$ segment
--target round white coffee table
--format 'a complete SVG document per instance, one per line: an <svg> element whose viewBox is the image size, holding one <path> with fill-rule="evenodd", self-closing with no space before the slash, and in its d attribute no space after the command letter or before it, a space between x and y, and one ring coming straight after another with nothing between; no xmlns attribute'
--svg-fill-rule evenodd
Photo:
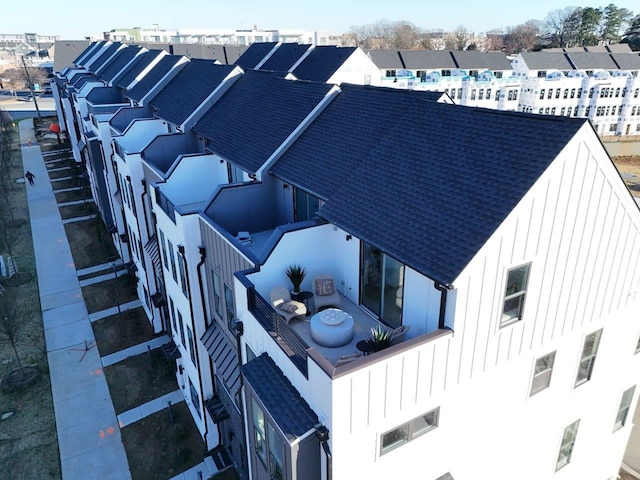
<svg viewBox="0 0 640 480"><path fill-rule="evenodd" d="M339 309L331 308L322 311L314 315L310 322L311 336L312 340L322 346L331 347L337 347L342 346L350 342L353 338L354 324L353 318L349 314Z"/></svg>

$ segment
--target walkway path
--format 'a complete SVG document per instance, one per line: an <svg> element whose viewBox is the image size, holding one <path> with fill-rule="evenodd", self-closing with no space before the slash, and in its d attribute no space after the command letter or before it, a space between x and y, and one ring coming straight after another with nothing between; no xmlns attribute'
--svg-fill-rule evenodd
<svg viewBox="0 0 640 480"><path fill-rule="evenodd" d="M85 342L91 347L95 341L70 249L40 148L36 146L29 147L27 140L35 137L32 120L20 121L20 132L24 170L30 170L36 176L35 186L26 188L28 199L42 312L50 373L63 478L67 480L113 479L122 480L131 478L118 424L97 348L85 349Z"/></svg>

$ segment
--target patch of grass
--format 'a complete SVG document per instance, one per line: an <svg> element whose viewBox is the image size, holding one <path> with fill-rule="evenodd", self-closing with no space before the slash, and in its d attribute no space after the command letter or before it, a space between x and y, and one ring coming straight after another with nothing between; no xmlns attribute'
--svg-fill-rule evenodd
<svg viewBox="0 0 640 480"><path fill-rule="evenodd" d="M101 356L107 355L141 343L149 340L154 337L153 329L142 307L134 309L93 322L92 325L99 351Z"/></svg>
<svg viewBox="0 0 640 480"><path fill-rule="evenodd" d="M135 423L122 428L121 433L127 455L131 473L133 480L166 480L202 462L206 454L206 448L195 425L185 402L181 402L172 406L173 418L172 426L168 408L147 417Z"/></svg>
<svg viewBox="0 0 640 480"><path fill-rule="evenodd" d="M116 414L119 414L173 391L178 388L175 376L176 368L175 361L167 360L159 348L151 351L150 359L148 352L128 358L111 366L105 367L104 371L108 384Z"/></svg>

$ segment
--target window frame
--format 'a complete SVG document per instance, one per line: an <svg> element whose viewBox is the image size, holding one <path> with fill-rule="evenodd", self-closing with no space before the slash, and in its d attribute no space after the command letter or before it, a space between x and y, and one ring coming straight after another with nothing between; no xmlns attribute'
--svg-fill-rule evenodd
<svg viewBox="0 0 640 480"><path fill-rule="evenodd" d="M531 273L532 262L529 262L512 267L507 270L504 286L503 300L501 304L502 308L500 315L500 328L506 327L522 320L526 301ZM509 280L512 273L525 268L526 268L526 274L522 283L522 289L512 293L509 293L510 284ZM517 315L506 318L506 303L521 298L521 299L517 308Z"/></svg>
<svg viewBox="0 0 640 480"><path fill-rule="evenodd" d="M556 351L553 351L536 359L534 363L534 370L531 382L530 391L530 397L531 397L549 388L551 382L555 361ZM538 372L538 368L539 362L544 362L543 365L544 369ZM546 379L536 385L536 380L542 379Z"/></svg>
<svg viewBox="0 0 640 480"><path fill-rule="evenodd" d="M600 343L601 343L603 329L601 328L585 336L582 345L580 359L578 366L574 388L587 383L592 378L595 363ZM588 339L594 336L594 339L589 354L585 355L585 349ZM589 362L588 367L586 370L586 374L581 374L582 371L581 366L584 362Z"/></svg>
<svg viewBox="0 0 640 480"><path fill-rule="evenodd" d="M580 418L564 428L556 462L556 466L555 470L556 472L570 464L578 433L580 422ZM569 453L563 454L563 450L568 450Z"/></svg>
<svg viewBox="0 0 640 480"><path fill-rule="evenodd" d="M230 331L233 331L235 326L235 302L233 289L223 282L223 288L225 303L225 319L228 327Z"/></svg>
<svg viewBox="0 0 640 480"><path fill-rule="evenodd" d="M382 433L379 438L379 456L382 456L439 427L440 418L440 406L429 411L404 423ZM397 432L397 439L385 445L385 437ZM421 428L420 425L426 425Z"/></svg>
<svg viewBox="0 0 640 480"><path fill-rule="evenodd" d="M635 393L636 386L634 385L623 392L621 398L618 409L615 421L613 430L614 432L623 428L627 423L628 418L631 407Z"/></svg>

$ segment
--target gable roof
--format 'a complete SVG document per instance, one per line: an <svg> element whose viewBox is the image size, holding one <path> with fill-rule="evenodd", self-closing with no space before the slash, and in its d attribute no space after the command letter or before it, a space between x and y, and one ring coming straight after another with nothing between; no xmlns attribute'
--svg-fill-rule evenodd
<svg viewBox="0 0 640 480"><path fill-rule="evenodd" d="M418 50L401 50L400 55L406 68L409 69L453 69L457 68L450 51Z"/></svg>
<svg viewBox="0 0 640 480"><path fill-rule="evenodd" d="M129 46L129 47L120 49L114 58L109 64L101 73L101 77L104 81L109 82L120 73L123 68L142 50L141 47L135 46Z"/></svg>
<svg viewBox="0 0 640 480"><path fill-rule="evenodd" d="M623 53L614 53L610 55L621 70L640 70L640 55L635 54Z"/></svg>
<svg viewBox="0 0 640 480"><path fill-rule="evenodd" d="M123 88L127 88L140 73L152 63L162 52L161 50L150 50L139 55L139 60L132 65L128 70L117 82L117 86Z"/></svg>
<svg viewBox="0 0 640 480"><path fill-rule="evenodd" d="M564 71L573 70L573 67L566 57L564 53L558 53L539 51L541 52L523 52L519 54L525 62L527 67L532 70L560 70Z"/></svg>
<svg viewBox="0 0 640 480"><path fill-rule="evenodd" d="M319 423L318 417L283 373L267 354L264 353L241 366L242 373L245 378L289 442L291 443L311 430Z"/></svg>
<svg viewBox="0 0 640 480"><path fill-rule="evenodd" d="M165 55L136 85L127 92L126 96L135 101L141 101L149 91L158 84L158 83L177 63L177 62L184 57L175 55Z"/></svg>
<svg viewBox="0 0 640 480"><path fill-rule="evenodd" d="M575 52L571 52L566 54L569 59L575 66L576 69L591 69L614 70L619 69L608 53Z"/></svg>
<svg viewBox="0 0 640 480"><path fill-rule="evenodd" d="M330 198L341 186L357 166L376 146L377 141L404 112L412 104L423 99L436 101L442 97L442 92L426 92L344 84L340 86L341 92L285 152L272 167L270 172L287 182L301 188L324 200Z"/></svg>
<svg viewBox="0 0 640 480"><path fill-rule="evenodd" d="M277 44L277 42L258 42L250 45L235 62L235 65L237 65L244 69L254 69Z"/></svg>
<svg viewBox="0 0 640 480"><path fill-rule="evenodd" d="M318 46L313 49L295 69L292 73L298 80L306 80L320 82L327 82L331 77L357 49L356 47Z"/></svg>
<svg viewBox="0 0 640 480"><path fill-rule="evenodd" d="M378 68L383 69L402 69L406 67L402 64L402 59L399 51L395 50L368 50L366 53L372 61Z"/></svg>
<svg viewBox="0 0 640 480"><path fill-rule="evenodd" d="M333 86L329 84L287 80L276 74L269 72L250 70L240 77L230 88L202 117L193 128L196 133L208 139L208 150L230 161L249 173L255 173L271 155L325 96Z"/></svg>
<svg viewBox="0 0 640 480"><path fill-rule="evenodd" d="M222 82L235 67L233 66L215 64L212 60L192 59L158 94L150 103L151 107L155 109L157 116L176 125L181 125L193 112Z"/></svg>
<svg viewBox="0 0 640 480"><path fill-rule="evenodd" d="M101 54L88 66L88 70L94 73L96 73L104 64L110 60L110 59L122 45L120 42L115 42L103 49Z"/></svg>
<svg viewBox="0 0 640 480"><path fill-rule="evenodd" d="M293 66L307 51L312 46L307 44L285 43L280 45L264 64L260 66L260 70L266 70L288 72Z"/></svg>
<svg viewBox="0 0 640 480"><path fill-rule="evenodd" d="M359 238L379 248L396 259L432 279L447 284L452 283L575 134L589 120L524 114L458 106L421 100L417 97L396 98L391 92L388 100L378 98L373 109L370 95L344 89L271 169L295 180L298 186L327 200L318 212L321 217ZM341 96L346 94L363 96L340 105ZM330 186L321 187L328 179Z"/></svg>
<svg viewBox="0 0 640 480"><path fill-rule="evenodd" d="M102 47L108 42L102 41L93 43L72 62L78 66L84 66L86 62L99 52Z"/></svg>

